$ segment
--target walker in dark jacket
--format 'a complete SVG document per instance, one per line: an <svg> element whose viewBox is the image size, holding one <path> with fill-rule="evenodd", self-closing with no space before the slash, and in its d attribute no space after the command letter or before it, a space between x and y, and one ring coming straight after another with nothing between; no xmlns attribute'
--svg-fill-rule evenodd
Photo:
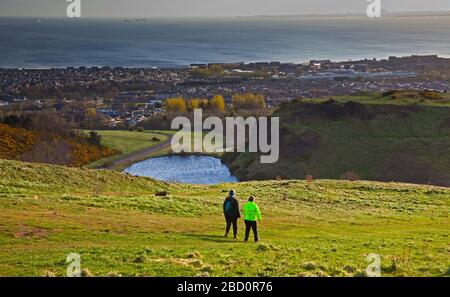
<svg viewBox="0 0 450 297"><path fill-rule="evenodd" d="M223 211L226 221L226 230L225 237L227 237L229 233L232 224L233 226L233 232L234 238L237 238L237 220L241 217L239 207L239 203L235 197L235 190L230 190L229 195L225 200L223 204Z"/></svg>

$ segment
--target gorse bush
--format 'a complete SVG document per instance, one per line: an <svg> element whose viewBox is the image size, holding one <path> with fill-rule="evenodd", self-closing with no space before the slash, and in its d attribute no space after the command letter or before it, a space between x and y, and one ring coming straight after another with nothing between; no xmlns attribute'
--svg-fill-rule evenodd
<svg viewBox="0 0 450 297"><path fill-rule="evenodd" d="M25 152L30 150L38 139L38 133L30 131L25 129L19 128L14 128L10 126L4 124L0 124L0 158L5 159L15 159L19 156Z"/></svg>

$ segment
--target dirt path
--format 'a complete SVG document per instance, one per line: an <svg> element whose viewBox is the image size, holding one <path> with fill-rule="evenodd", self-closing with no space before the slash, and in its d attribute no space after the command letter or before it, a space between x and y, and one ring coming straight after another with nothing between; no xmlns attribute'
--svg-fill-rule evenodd
<svg viewBox="0 0 450 297"><path fill-rule="evenodd" d="M144 159L150 155L157 152L170 146L173 135L172 134L156 132L152 132L152 134L156 134L167 137L168 139L154 146L137 151L127 155L125 155L116 160L114 160L110 166L106 167L99 167L99 168L112 170L120 167L130 165L135 162Z"/></svg>

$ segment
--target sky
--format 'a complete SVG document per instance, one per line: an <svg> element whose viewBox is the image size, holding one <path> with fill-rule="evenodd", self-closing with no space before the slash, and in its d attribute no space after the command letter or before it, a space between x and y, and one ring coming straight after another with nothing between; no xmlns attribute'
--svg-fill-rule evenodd
<svg viewBox="0 0 450 297"><path fill-rule="evenodd" d="M82 16L87 17L187 17L210 16L237 16L270 15L322 14L343 13L365 13L369 0L81 0ZM0 0L0 16L21 17L25 16L36 17L65 17L68 0ZM450 0L381 0L382 8L390 12L409 11L450 11Z"/></svg>

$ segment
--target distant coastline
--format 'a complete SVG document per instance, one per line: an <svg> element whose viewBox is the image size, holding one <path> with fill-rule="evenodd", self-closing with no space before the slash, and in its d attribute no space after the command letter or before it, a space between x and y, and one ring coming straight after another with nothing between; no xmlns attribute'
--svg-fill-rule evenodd
<svg viewBox="0 0 450 297"><path fill-rule="evenodd" d="M170 67L151 67L147 66L137 67L117 66L105 65L97 65L54 67L39 67L35 68L15 67L0 67L0 70L29 70L38 71L40 70L45 71L55 69L55 70L86 69L106 68L113 69L126 69L131 70L135 69L150 70L177 70L182 71L189 70L194 67L205 66L203 67L214 65L222 65L226 66L231 65L236 65L236 67L244 65L247 66L254 64L272 64L274 63L282 65L307 65L316 59L311 59L306 61L298 62L268 60L266 61L238 61L216 62L193 63L189 64ZM374 58L354 59L350 58L341 60L327 59L322 59L322 61L329 61L333 63L360 63L376 61L387 61L392 58L397 59L416 57L432 57L450 59L450 55L440 55L433 53L425 55L415 54L395 56L396 55L379 58Z"/></svg>
<svg viewBox="0 0 450 297"><path fill-rule="evenodd" d="M400 12L390 12L386 10L382 10L382 17L427 17L446 16L450 16L450 11L422 11ZM350 17L361 17L368 18L364 13L337 13L333 14L304 14L282 15L256 15L252 17L271 18L290 18L307 17L311 18L320 17L341 17L345 18Z"/></svg>
<svg viewBox="0 0 450 297"><path fill-rule="evenodd" d="M313 59L317 60L330 59L334 61L357 60L368 58L384 59L390 56L400 56L437 54L444 57L450 57L450 22L447 16L436 17L395 18L387 17L383 21L360 17L347 18L337 17L327 17L326 21L319 17L303 18L267 17L182 19L135 19L126 22L122 19L87 19L73 20L60 18L42 19L0 18L0 68L53 68L102 66L136 68L180 68L195 63L210 63L276 61L287 63L301 63Z"/></svg>

